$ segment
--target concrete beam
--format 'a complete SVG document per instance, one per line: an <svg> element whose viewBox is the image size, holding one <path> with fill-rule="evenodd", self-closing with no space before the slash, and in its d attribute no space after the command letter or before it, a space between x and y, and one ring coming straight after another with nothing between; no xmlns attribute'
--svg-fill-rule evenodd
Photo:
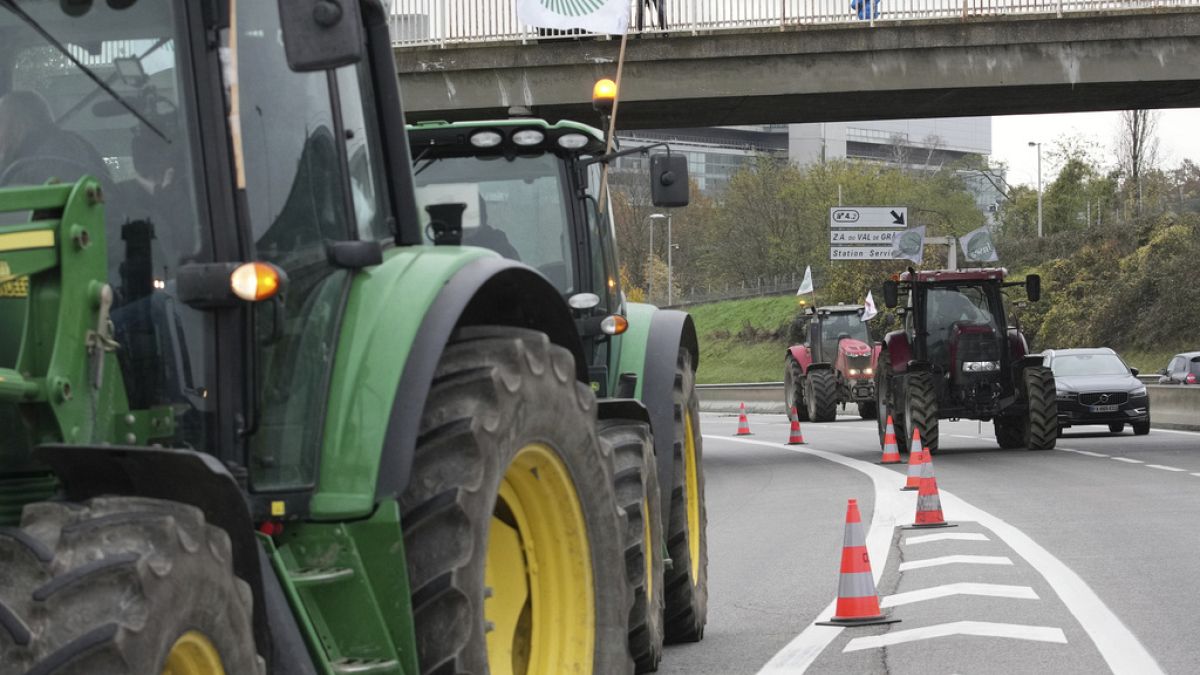
<svg viewBox="0 0 1200 675"><path fill-rule="evenodd" d="M619 124L624 129L986 115L1200 106L1200 12L1155 10L1111 14L901 22L874 27L811 27L630 38ZM591 120L590 85L600 77L615 75L616 40L567 40L526 45L510 44L396 50L396 61L409 120L460 119L504 116L511 105L532 106L540 117Z"/></svg>

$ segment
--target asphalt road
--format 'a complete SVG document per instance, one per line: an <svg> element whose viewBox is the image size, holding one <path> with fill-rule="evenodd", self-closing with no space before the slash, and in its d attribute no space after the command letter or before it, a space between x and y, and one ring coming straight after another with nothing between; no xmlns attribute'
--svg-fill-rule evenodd
<svg viewBox="0 0 1200 675"><path fill-rule="evenodd" d="M946 518L958 526L936 530L907 530L915 514L915 492L900 492L905 465L881 467L874 423L842 417L837 423L803 424L806 446L786 446L788 423L783 415L750 415L753 436L734 438L737 416L708 414L702 416L710 557L708 626L702 643L669 646L659 672L673 674L801 673L995 673L1200 672L1200 434L1154 430L1145 438L1069 429L1054 451L999 450L987 424L942 421L942 447L933 460ZM880 596L895 624L851 628L811 626L829 617L836 594L847 498L858 499Z"/></svg>

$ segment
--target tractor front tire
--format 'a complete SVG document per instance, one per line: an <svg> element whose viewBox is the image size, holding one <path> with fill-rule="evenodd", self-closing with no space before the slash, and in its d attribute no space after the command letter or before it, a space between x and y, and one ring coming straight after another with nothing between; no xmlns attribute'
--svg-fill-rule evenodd
<svg viewBox="0 0 1200 675"><path fill-rule="evenodd" d="M836 420L837 400L837 383L833 371L824 368L818 369L810 368L806 379L807 385L806 398L808 405L808 417L815 422L827 422Z"/></svg>
<svg viewBox="0 0 1200 675"><path fill-rule="evenodd" d="M1054 448L1058 435L1057 394L1053 373L1049 368L1041 365L1024 369L1022 376L1028 407L1027 427L1025 445L1030 450L1049 450Z"/></svg>
<svg viewBox="0 0 1200 675"><path fill-rule="evenodd" d="M458 329L442 353L425 405L409 484L400 499L420 673L548 672L631 673L634 667L627 648L631 599L624 557L626 524L615 494L613 458L595 432L597 408L592 390L576 381L573 356L539 332L507 327L481 326Z"/></svg>
<svg viewBox="0 0 1200 675"><path fill-rule="evenodd" d="M857 404L858 411L860 418L865 420L874 419L878 416L878 411L876 402L872 401L862 401Z"/></svg>
<svg viewBox="0 0 1200 675"><path fill-rule="evenodd" d="M790 354L787 358L784 376L785 390L785 404L787 408L787 412L790 416L792 407L796 410L797 421L809 421L807 404L804 399L805 379L799 364Z"/></svg>
<svg viewBox="0 0 1200 675"><path fill-rule="evenodd" d="M627 519L625 553L626 575L633 592L633 602L629 623L629 647L638 672L653 672L661 661L664 638L663 614L664 608L663 572L664 568L662 506L651 430L648 423L635 420L612 419L599 422L598 431L601 441L611 449L615 466L615 489L619 505L624 509Z"/></svg>
<svg viewBox="0 0 1200 675"><path fill-rule="evenodd" d="M706 512L698 399L695 390L695 376L690 353L682 348L678 353L674 387L674 411L673 474L667 530L667 550L673 566L665 573L665 593L666 603L665 624L666 642L694 642L702 639L707 617L707 563Z"/></svg>
<svg viewBox="0 0 1200 675"><path fill-rule="evenodd" d="M887 421L890 416L893 423L898 448L899 452L907 452L909 440L904 431L904 421L902 415L902 408L895 406L894 397L895 379L887 353L883 351L879 358L875 374L876 416L878 435L881 449L885 446Z"/></svg>
<svg viewBox="0 0 1200 675"><path fill-rule="evenodd" d="M997 416L994 420L994 430L998 445L1003 449L1016 449L1025 447L1027 433L1026 424L1027 420L1015 417Z"/></svg>
<svg viewBox="0 0 1200 675"><path fill-rule="evenodd" d="M904 415L905 435L910 440L914 429L919 430L923 449L932 454L937 452L939 443L938 402L933 375L927 371L915 371L906 376Z"/></svg>
<svg viewBox="0 0 1200 675"><path fill-rule="evenodd" d="M20 528L0 528L0 675L141 675L167 672L262 673L266 667L254 645L252 593L248 584L233 573L231 543L226 531L208 524L200 509L176 502L130 497L100 497L81 503L59 502L33 503L25 507Z"/></svg>

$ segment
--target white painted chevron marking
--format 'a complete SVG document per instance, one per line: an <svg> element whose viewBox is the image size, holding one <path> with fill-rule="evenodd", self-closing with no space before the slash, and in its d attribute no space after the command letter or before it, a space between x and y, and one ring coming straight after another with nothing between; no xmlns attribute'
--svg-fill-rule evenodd
<svg viewBox="0 0 1200 675"><path fill-rule="evenodd" d="M908 537L904 540L905 545L911 545L946 540L988 541L991 541L987 536L981 533L940 533Z"/></svg>
<svg viewBox="0 0 1200 675"><path fill-rule="evenodd" d="M952 555L921 560L917 560L901 563L898 567L900 572L916 569L952 564L1006 565L1014 565L1009 557L999 556Z"/></svg>
<svg viewBox="0 0 1200 675"><path fill-rule="evenodd" d="M896 594L884 597L881 601L881 606L886 608L935 599L958 595L968 595L1032 600L1036 600L1040 598L1031 587L1010 585L963 582L943 585Z"/></svg>
<svg viewBox="0 0 1200 675"><path fill-rule="evenodd" d="M960 621L907 630L893 631L882 635L861 637L850 640L842 652L848 652L885 647L911 642L958 635L1014 639L1064 644L1068 642L1064 633L1060 628L1014 624L971 621Z"/></svg>

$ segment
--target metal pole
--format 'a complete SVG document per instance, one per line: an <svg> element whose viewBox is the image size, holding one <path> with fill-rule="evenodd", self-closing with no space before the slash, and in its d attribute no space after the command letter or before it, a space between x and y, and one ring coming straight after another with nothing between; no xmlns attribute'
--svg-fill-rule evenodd
<svg viewBox="0 0 1200 675"><path fill-rule="evenodd" d="M654 267L653 262L654 258L653 243L654 219L652 216L648 219L650 232L649 243L647 277L648 288L646 302L652 304L653 302L653 297L652 293L653 285Z"/></svg>
<svg viewBox="0 0 1200 675"><path fill-rule="evenodd" d="M667 217L668 235L668 277L667 281L668 291L668 299L667 306L673 305L673 289L672 266L672 239L671 226L672 220L669 213Z"/></svg>
<svg viewBox="0 0 1200 675"><path fill-rule="evenodd" d="M1037 153L1038 157L1037 162L1038 184L1038 236L1040 239L1043 235L1043 191L1042 184L1041 161L1042 156L1041 151L1041 142L1037 143Z"/></svg>

